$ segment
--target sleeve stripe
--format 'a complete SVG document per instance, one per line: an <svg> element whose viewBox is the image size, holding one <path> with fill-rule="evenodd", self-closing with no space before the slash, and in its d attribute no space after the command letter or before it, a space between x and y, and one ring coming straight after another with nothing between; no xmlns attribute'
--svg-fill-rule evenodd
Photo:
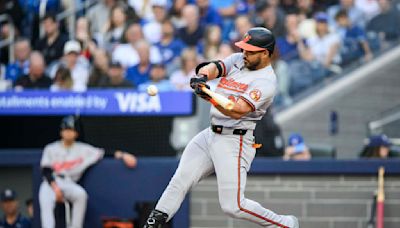
<svg viewBox="0 0 400 228"><path fill-rule="evenodd" d="M256 109L254 104L246 98L242 96L240 96L240 98L251 106L253 112L254 111L256 110Z"/></svg>
<svg viewBox="0 0 400 228"><path fill-rule="evenodd" d="M225 77L227 73L226 71L226 67L223 61L220 60L219 62L220 62L223 68L223 72L222 76Z"/></svg>

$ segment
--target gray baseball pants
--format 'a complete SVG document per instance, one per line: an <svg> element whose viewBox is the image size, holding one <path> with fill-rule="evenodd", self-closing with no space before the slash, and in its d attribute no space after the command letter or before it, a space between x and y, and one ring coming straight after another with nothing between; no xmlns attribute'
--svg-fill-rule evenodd
<svg viewBox="0 0 400 228"><path fill-rule="evenodd" d="M194 137L185 148L178 167L175 173L161 197L156 206L157 210L167 213L171 219L179 208L187 192L202 179L215 172L217 177L219 200L220 206L225 213L232 217L247 220L265 227L279 227L286 228L294 226L292 219L284 215L279 215L263 207L259 203L245 198L244 194L246 183L247 173L255 156L254 140L253 131L248 131L244 136L234 135L228 129L220 134L214 133L209 127Z"/></svg>
<svg viewBox="0 0 400 228"><path fill-rule="evenodd" d="M70 228L82 228L83 226L87 203L87 194L85 190L79 185L73 181L68 178L60 178L56 177L56 182L62 191L64 195L64 199L71 203L72 203L72 219ZM43 181L40 187L39 192L39 197L41 220L42 228L54 228L55 226L54 210L56 203L56 197L54 192L50 186L47 181Z"/></svg>

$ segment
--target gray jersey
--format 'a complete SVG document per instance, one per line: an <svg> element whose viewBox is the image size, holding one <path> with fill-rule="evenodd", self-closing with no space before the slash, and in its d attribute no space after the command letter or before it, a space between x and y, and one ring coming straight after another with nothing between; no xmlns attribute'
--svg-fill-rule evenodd
<svg viewBox="0 0 400 228"><path fill-rule="evenodd" d="M277 86L277 80L274 71L270 65L266 67L258 70L251 71L244 67L243 54L241 53L236 53L223 60L226 76L221 78L216 88L216 92L236 102L238 99L242 99L248 103L252 107L253 111L237 120L223 114L214 107L212 107L210 111L212 125L220 125L231 128L248 129L255 129L256 121L261 119L264 114L273 101Z"/></svg>
<svg viewBox="0 0 400 228"><path fill-rule="evenodd" d="M103 157L104 153L102 149L97 148L85 143L79 142L75 142L71 147L67 148L63 145L62 141L57 141L47 145L44 149L41 161L41 167L51 167L56 175L62 175L66 176L70 178L74 181L78 181L86 169L93 164Z"/></svg>

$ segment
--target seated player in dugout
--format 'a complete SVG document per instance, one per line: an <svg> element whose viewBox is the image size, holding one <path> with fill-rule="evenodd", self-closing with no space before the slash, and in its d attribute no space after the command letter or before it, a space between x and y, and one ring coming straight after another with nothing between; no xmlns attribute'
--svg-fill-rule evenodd
<svg viewBox="0 0 400 228"><path fill-rule="evenodd" d="M211 126L205 129L195 136L187 145L180 160L178 168L158 202L155 208L150 214L144 228L160 228L173 217L179 208L187 192L201 180L214 172L217 177L219 201L222 211L232 217L249 221L264 227L299 228L299 222L295 216L278 214L264 207L259 203L245 197L246 178L256 152L254 134L255 125L262 117L272 103L277 87L277 80L271 64L271 58L275 44L275 39L271 31L262 27L256 27L250 29L244 36L242 41L236 42L235 45L242 49L242 53L235 53L222 60L200 63L196 69L196 76L191 78L190 84L195 94L214 105L210 108ZM201 88L208 87L207 81L221 77L215 92L233 101L233 109L225 109Z"/></svg>
<svg viewBox="0 0 400 228"><path fill-rule="evenodd" d="M83 226L87 203L87 192L77 183L87 168L96 163L103 158L105 151L102 149L94 147L88 144L76 141L79 133L79 125L77 119L73 116L67 116L62 119L60 130L61 139L47 145L44 149L40 164L44 180L41 184L39 191L39 198L41 217L41 227L46 228L55 228L55 222L54 209L57 202L69 201L72 205L71 227L76 228L82 228ZM114 156L117 159L121 159L126 166L133 169L137 163L136 157L128 153L120 151L115 151Z"/></svg>
<svg viewBox="0 0 400 228"><path fill-rule="evenodd" d="M293 133L289 136L288 141L288 145L285 149L285 152L283 158L285 160L310 160L311 158L311 154L309 150L309 149L305 143L303 138L300 134L296 133Z"/></svg>

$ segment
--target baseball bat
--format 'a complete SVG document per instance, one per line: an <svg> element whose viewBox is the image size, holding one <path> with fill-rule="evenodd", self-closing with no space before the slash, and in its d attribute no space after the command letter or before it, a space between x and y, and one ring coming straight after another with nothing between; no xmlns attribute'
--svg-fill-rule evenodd
<svg viewBox="0 0 400 228"><path fill-rule="evenodd" d="M377 203L377 207L376 209L377 211L376 228L384 228L384 202L385 198L384 189L384 174L385 170L384 167L380 167L379 169L378 178L378 186Z"/></svg>
<svg viewBox="0 0 400 228"><path fill-rule="evenodd" d="M204 86L201 87L201 88L203 92L207 94L217 103L222 107L227 110L232 110L234 106L234 102L223 96L217 93L210 90Z"/></svg>

